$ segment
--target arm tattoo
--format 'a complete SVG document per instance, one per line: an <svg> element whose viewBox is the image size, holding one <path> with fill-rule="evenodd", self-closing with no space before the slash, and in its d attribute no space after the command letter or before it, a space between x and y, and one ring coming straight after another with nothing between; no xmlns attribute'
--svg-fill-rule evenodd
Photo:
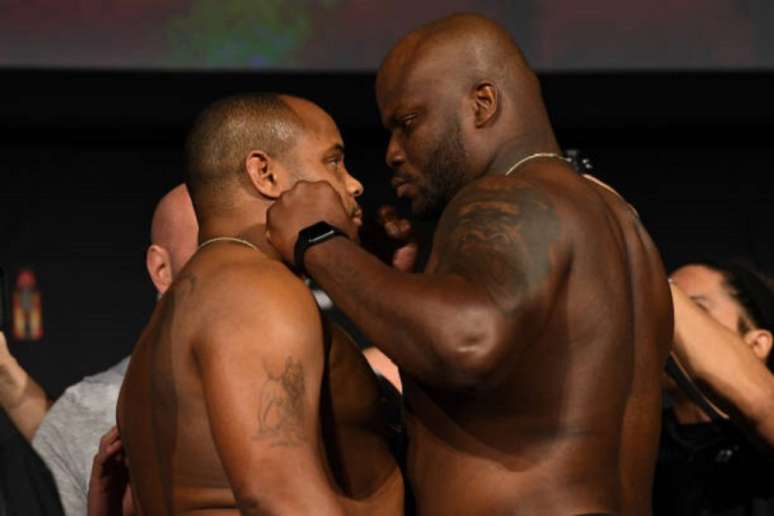
<svg viewBox="0 0 774 516"><path fill-rule="evenodd" d="M440 222L438 230L440 249L439 272L459 274L475 284L482 285L504 313L513 310L525 294L540 288L551 275L551 252L561 235L561 222L550 199L533 186L505 178L489 178L464 191L449 205Z"/></svg>
<svg viewBox="0 0 774 516"><path fill-rule="evenodd" d="M302 445L306 440L303 429L304 418L305 386L303 365L289 356L286 361L284 371L276 376L267 371L269 377L262 388L258 418L259 426L256 439L266 439L271 440L271 446L281 446L292 447Z"/></svg>

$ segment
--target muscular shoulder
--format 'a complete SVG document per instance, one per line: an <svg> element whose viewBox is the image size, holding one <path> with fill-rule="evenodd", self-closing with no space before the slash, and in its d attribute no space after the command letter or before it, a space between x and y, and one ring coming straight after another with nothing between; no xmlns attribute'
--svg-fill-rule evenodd
<svg viewBox="0 0 774 516"><path fill-rule="evenodd" d="M439 224L437 236L445 254L460 255L482 252L491 259L498 255L509 256L520 251L542 251L547 255L550 248L556 248L563 242L566 231L562 215L561 198L546 185L535 181L511 177L494 176L482 178L468 185L458 193L445 210ZM489 263L490 267L497 263Z"/></svg>
<svg viewBox="0 0 774 516"><path fill-rule="evenodd" d="M189 278L184 278L194 300L197 324L203 333L213 335L225 330L229 332L252 332L256 331L277 333L283 330L301 332L306 330L319 331L319 313L312 294L300 278L296 276L283 264L275 260L259 259L226 264L197 277L197 271L192 271Z"/></svg>
<svg viewBox="0 0 774 516"><path fill-rule="evenodd" d="M530 178L494 176L481 178L462 189L449 204L443 214L437 230L434 251L438 259L436 272L462 275L473 284L486 288L491 296L504 308L517 305L519 299L550 284L555 285L569 261L568 231L561 199L554 191L555 187Z"/></svg>
<svg viewBox="0 0 774 516"><path fill-rule="evenodd" d="M566 202L555 184L539 180L500 176L489 176L474 181L461 190L449 204L442 217L439 229L444 233L451 234L456 230L459 234L470 228L478 228L477 235L490 230L492 236L499 235L499 230L508 228L512 230L518 229L539 232L542 239L557 239L562 235L561 212Z"/></svg>

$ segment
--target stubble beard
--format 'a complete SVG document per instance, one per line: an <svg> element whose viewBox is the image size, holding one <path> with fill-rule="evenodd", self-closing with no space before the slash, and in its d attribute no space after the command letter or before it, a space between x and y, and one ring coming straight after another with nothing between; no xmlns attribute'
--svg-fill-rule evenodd
<svg viewBox="0 0 774 516"><path fill-rule="evenodd" d="M425 181L419 189L419 194L412 204L412 211L415 216L421 219L433 219L439 217L449 202L465 184L468 171L468 156L463 143L460 122L455 118L441 137L427 159L424 173Z"/></svg>

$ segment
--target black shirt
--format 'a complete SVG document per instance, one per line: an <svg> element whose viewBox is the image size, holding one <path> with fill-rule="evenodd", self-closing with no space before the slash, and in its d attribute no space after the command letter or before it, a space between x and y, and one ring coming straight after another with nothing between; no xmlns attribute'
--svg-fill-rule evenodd
<svg viewBox="0 0 774 516"><path fill-rule="evenodd" d="M753 446L737 427L726 421L682 425L678 423L672 410L664 410L660 446L654 485L654 515L662 516L774 516L774 461Z"/></svg>

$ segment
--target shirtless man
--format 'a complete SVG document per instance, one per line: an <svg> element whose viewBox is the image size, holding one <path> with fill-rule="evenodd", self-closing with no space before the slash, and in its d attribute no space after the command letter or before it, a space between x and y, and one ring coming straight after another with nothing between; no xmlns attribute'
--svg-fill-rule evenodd
<svg viewBox="0 0 774 516"><path fill-rule="evenodd" d="M441 214L425 274L404 273L385 265L347 238L332 238L298 253L300 264L337 304L402 370L409 444L407 468L419 515L573 515L587 513L648 514L659 427L660 381L672 334L670 294L660 256L634 212L614 191L598 182L582 178L562 159L541 98L538 81L509 35L494 22L472 15L457 15L425 26L403 38L386 58L379 71L376 89L382 120L391 135L386 154L398 195L409 198L416 215ZM322 220L349 233L354 227L328 184L300 182L269 209L267 228L271 243L292 264L298 231Z"/></svg>
<svg viewBox="0 0 774 516"><path fill-rule="evenodd" d="M199 224L200 247L159 302L133 354L119 400L118 423L127 459L138 514L360 514L392 515L403 513L403 479L387 444L388 429L381 415L377 382L354 343L336 329L324 326L310 290L283 264L264 236L266 208L299 179L330 182L351 223L349 236L355 238L361 215L356 199L363 187L346 172L341 137L333 120L317 106L300 98L262 94L236 97L215 103L198 118L187 144L188 184Z"/></svg>

